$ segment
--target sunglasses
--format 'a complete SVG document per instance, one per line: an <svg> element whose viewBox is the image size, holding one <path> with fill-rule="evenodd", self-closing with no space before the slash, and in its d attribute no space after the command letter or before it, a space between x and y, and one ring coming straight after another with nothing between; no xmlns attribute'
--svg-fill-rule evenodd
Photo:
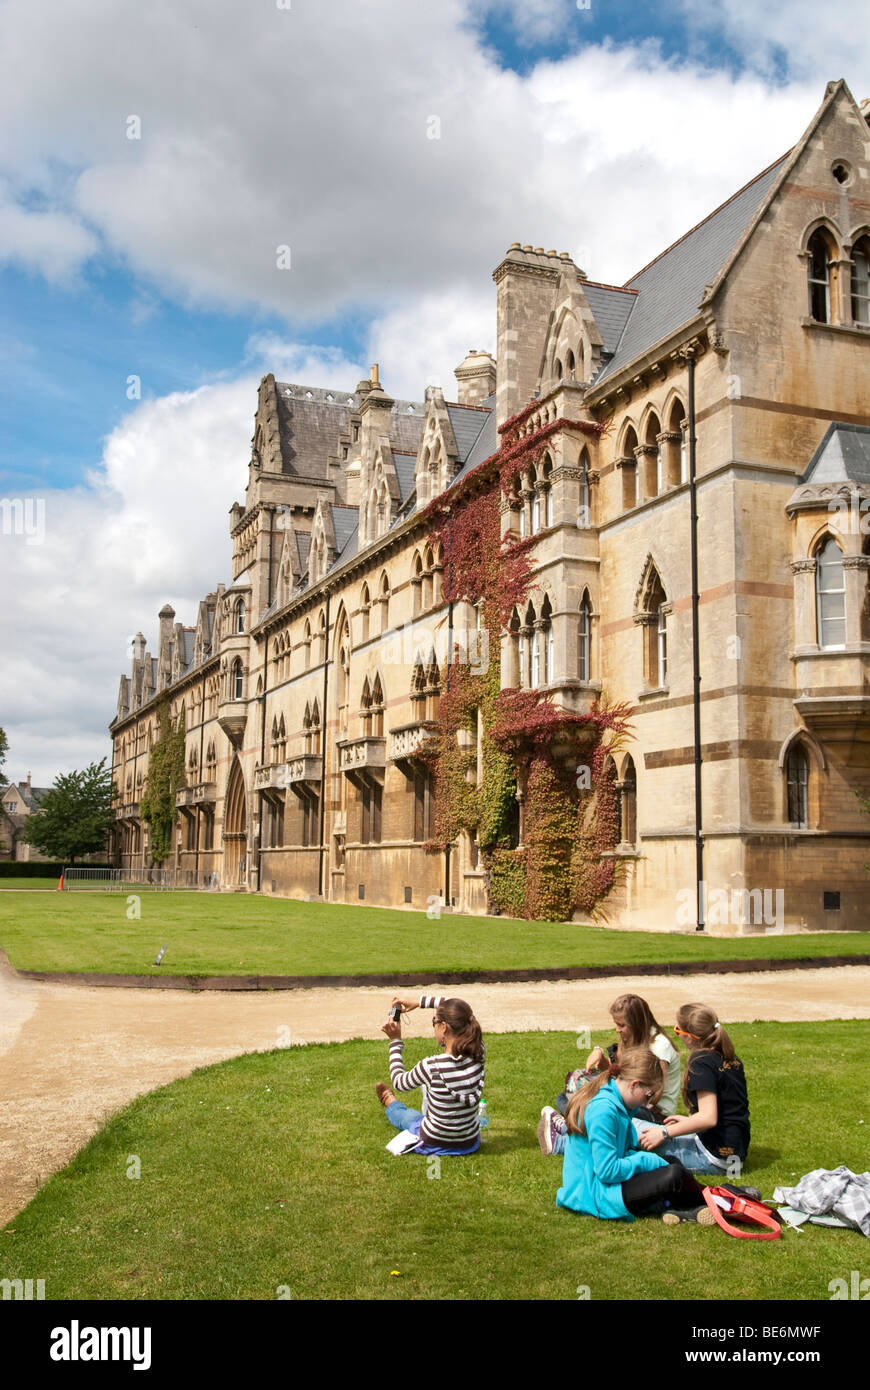
<svg viewBox="0 0 870 1390"><path fill-rule="evenodd" d="M701 1040L698 1036L686 1031L675 1025L674 1027L674 1031L678 1036L686 1038L692 1038L699 1041Z"/></svg>

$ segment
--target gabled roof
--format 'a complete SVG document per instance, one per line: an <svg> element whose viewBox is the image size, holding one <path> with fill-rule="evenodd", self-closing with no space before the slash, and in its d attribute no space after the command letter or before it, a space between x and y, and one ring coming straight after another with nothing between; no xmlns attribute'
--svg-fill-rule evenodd
<svg viewBox="0 0 870 1390"><path fill-rule="evenodd" d="M359 512L358 508L338 505L331 505L332 520L336 543L336 556L341 555L349 539L358 526Z"/></svg>
<svg viewBox="0 0 870 1390"><path fill-rule="evenodd" d="M620 335L614 356L603 368L593 383L596 388L695 317L707 286L711 285L744 234L763 201L784 169L790 155L785 155L764 171L628 281L624 288L638 290L633 306Z"/></svg>
<svg viewBox="0 0 870 1390"><path fill-rule="evenodd" d="M449 486L453 486L470 472L480 463L497 452L499 445L496 414L496 395L492 394L481 403L488 413L483 416L483 425L461 467Z"/></svg>
<svg viewBox="0 0 870 1390"><path fill-rule="evenodd" d="M835 483L848 481L870 486L870 427L833 421L829 426L800 481L800 485L807 484Z"/></svg>

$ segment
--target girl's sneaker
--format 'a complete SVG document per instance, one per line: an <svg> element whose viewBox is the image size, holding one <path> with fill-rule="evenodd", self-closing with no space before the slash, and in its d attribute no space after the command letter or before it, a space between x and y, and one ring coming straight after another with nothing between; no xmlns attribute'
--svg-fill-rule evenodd
<svg viewBox="0 0 870 1390"><path fill-rule="evenodd" d="M675 1226L685 1222L692 1223L702 1226L712 1226L716 1224L713 1214L705 1204L700 1207L686 1210L674 1208L665 1211L662 1216L662 1223L671 1226Z"/></svg>
<svg viewBox="0 0 870 1390"><path fill-rule="evenodd" d="M538 1139L542 1153L546 1155L553 1155L554 1145L558 1135L565 1133L566 1127L564 1120L553 1107L547 1106L541 1110L541 1117L537 1129Z"/></svg>

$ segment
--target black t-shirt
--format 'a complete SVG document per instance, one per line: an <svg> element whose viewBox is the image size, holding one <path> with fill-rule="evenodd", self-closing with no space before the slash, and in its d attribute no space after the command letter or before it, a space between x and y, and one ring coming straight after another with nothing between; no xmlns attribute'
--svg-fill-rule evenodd
<svg viewBox="0 0 870 1390"><path fill-rule="evenodd" d="M718 1118L716 1126L697 1135L702 1143L712 1155L725 1159L734 1153L742 1159L746 1158L750 1140L750 1122L746 1082L742 1063L737 1059L727 1067L718 1052L708 1051L690 1056L687 1065L687 1092L691 1115L698 1112L697 1092L715 1092L717 1099Z"/></svg>

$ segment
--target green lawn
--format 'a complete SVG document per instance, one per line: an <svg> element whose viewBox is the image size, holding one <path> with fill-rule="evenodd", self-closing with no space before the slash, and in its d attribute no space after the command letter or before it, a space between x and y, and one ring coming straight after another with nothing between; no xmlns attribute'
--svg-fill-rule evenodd
<svg viewBox="0 0 870 1390"><path fill-rule="evenodd" d="M447 971L609 965L870 954L870 933L854 933L697 939L693 934L632 932L576 925L445 915L437 922L420 913L239 895L143 892L137 899L111 893L0 894L0 945L19 969L143 974L352 975L413 973L425 979ZM152 964L161 945L168 947L161 967ZM139 909L141 918L126 916Z"/></svg>
<svg viewBox="0 0 870 1390"><path fill-rule="evenodd" d="M274 1299L283 1287L293 1299L575 1299L584 1285L593 1299L829 1299L828 1283L861 1265L865 1239L857 1232L812 1227L771 1242L746 1243L713 1229L664 1226L652 1217L630 1224L600 1221L555 1208L562 1163L540 1154L534 1133L540 1105L550 1101L578 1056L573 1033L525 1033L490 1037L486 1096L492 1117L490 1134L478 1156L441 1160L439 1178L430 1159L392 1156L383 1148L392 1133L375 1099L372 1084L385 1076L387 1044L358 1041L254 1054L212 1067L139 1099L118 1115L8 1224L15 1234L0 1233L0 1278L44 1278L46 1299ZM748 1073L753 1137L746 1177L766 1194L817 1166L867 1167L866 1081L855 1061L870 1045L870 1023L837 1022L821 1024L744 1023L730 1029ZM405 1046L408 1064L429 1050L417 1039Z"/></svg>

